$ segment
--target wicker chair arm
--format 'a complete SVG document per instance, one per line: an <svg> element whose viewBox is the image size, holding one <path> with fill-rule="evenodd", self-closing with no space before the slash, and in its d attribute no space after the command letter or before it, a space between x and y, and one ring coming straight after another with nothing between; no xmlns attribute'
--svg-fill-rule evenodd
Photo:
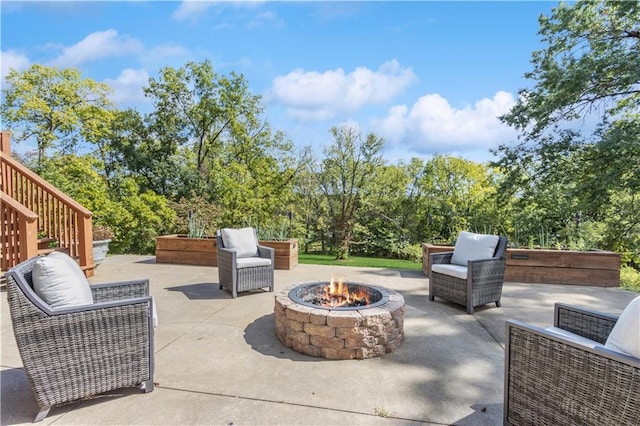
<svg viewBox="0 0 640 426"><path fill-rule="evenodd" d="M430 254L430 265L437 264L450 264L453 253L454 252L439 252L441 253L436 253Z"/></svg>
<svg viewBox="0 0 640 426"><path fill-rule="evenodd" d="M554 304L554 326L558 327L571 332L598 342L604 344L616 323L618 319L618 316L576 306L560 303Z"/></svg>
<svg viewBox="0 0 640 426"><path fill-rule="evenodd" d="M275 251L273 248L264 246L258 246L258 249L259 257L271 259L272 263L274 261Z"/></svg>
<svg viewBox="0 0 640 426"><path fill-rule="evenodd" d="M235 261L237 257L237 255L236 251L231 249L220 247L218 247L217 251L219 259L219 265L221 261L222 262L228 262L231 264L235 264Z"/></svg>
<svg viewBox="0 0 640 426"><path fill-rule="evenodd" d="M149 296L145 296L141 297L138 297L127 299L114 300L101 302L95 302L90 305L82 305L70 307L51 309L47 314L51 317L56 317L63 318L61 316L73 314L75 315L80 314L85 314L88 312L104 310L111 308L118 307L136 306L135 310L140 309L140 312L145 312L142 309L142 305L148 304L150 309L153 297ZM93 316L100 315L104 315L94 313Z"/></svg>
<svg viewBox="0 0 640 426"><path fill-rule="evenodd" d="M492 277L498 275L503 277L506 266L506 260L498 258L487 259L468 261L468 273L471 275L473 282L478 282L485 277Z"/></svg>
<svg viewBox="0 0 640 426"><path fill-rule="evenodd" d="M125 281L119 282L103 283L91 285L91 289L94 300L96 303L120 300L125 300L149 295L149 279L142 279L140 280Z"/></svg>
<svg viewBox="0 0 640 426"><path fill-rule="evenodd" d="M535 424L626 425L640 425L640 380L640 360L598 347L592 348L570 341L563 337L524 323L506 320L506 335L504 405L504 425Z"/></svg>

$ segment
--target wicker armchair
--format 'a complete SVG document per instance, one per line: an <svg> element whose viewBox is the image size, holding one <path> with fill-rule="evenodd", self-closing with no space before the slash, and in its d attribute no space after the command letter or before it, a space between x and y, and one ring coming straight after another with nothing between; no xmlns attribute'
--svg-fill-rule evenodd
<svg viewBox="0 0 640 426"><path fill-rule="evenodd" d="M640 359L607 349L603 346L619 317L556 302L554 327L579 335L574 338L512 320L506 321L506 335L504 401L504 424L515 425L617 425L640 425ZM586 339L593 341L589 345ZM580 337L586 338L582 343Z"/></svg>
<svg viewBox="0 0 640 426"><path fill-rule="evenodd" d="M254 228L232 229L226 228L216 231L217 245L217 261L220 289L225 288L232 292L232 297L236 298L238 293L267 287L271 293L274 289L274 275L275 253L273 248L258 245L256 233ZM250 250L244 250L235 243L238 243L251 246ZM232 243L230 235L237 236Z"/></svg>
<svg viewBox="0 0 640 426"><path fill-rule="evenodd" d="M499 307L501 298L506 264L505 255L507 243L507 238L503 236L497 236L497 242L494 253L485 259L468 260L466 266L452 265L453 252L434 253L430 255L429 280L429 300L433 301L437 297L465 306L467 313L472 314L475 307L493 302ZM434 271L434 265L448 265L444 268L450 267L458 273L453 275L448 271Z"/></svg>
<svg viewBox="0 0 640 426"><path fill-rule="evenodd" d="M95 304L53 309L33 291L32 273L37 256L14 267L6 273L8 300L15 338L27 377L40 409L34 421L43 421L52 406L66 403L119 388L141 386L145 392L153 391L153 338L152 299L149 295L149 280L101 284L90 286Z"/></svg>

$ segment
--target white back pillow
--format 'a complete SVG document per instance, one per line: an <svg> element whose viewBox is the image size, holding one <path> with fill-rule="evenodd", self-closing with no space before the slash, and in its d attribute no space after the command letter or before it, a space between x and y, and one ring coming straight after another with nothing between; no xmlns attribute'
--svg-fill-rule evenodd
<svg viewBox="0 0 640 426"><path fill-rule="evenodd" d="M469 261L475 260L488 259L492 258L499 240L497 235L478 234L462 231L459 235L456 242L451 260L451 263L467 267Z"/></svg>
<svg viewBox="0 0 640 426"><path fill-rule="evenodd" d="M56 252L49 253L49 255L42 257L35 262L32 274L32 279L34 290L39 297L53 308L58 308L91 304L94 304L93 298L89 284L79 265L70 257L64 253Z"/></svg>
<svg viewBox="0 0 640 426"><path fill-rule="evenodd" d="M628 304L622 312L619 318L606 341L605 348L632 356L636 358L640 359L640 295Z"/></svg>
<svg viewBox="0 0 640 426"><path fill-rule="evenodd" d="M237 257L241 258L246 257L255 257L259 256L258 249L258 243L253 228L249 227L239 229L223 228L221 231L222 240L225 248L233 250L237 252Z"/></svg>

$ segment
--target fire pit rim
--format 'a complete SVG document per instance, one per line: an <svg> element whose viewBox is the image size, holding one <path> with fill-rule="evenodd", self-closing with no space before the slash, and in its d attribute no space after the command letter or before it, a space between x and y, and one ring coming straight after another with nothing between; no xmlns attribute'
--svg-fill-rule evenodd
<svg viewBox="0 0 640 426"><path fill-rule="evenodd" d="M288 295L289 299L296 303L309 307L317 309L321 309L331 311L355 311L374 308L386 304L389 300L389 293L384 288L365 283L355 282L347 282L347 286L358 286L370 288L380 293L382 297L378 301L365 306L326 307L321 305L317 305L303 300L297 294L299 289L313 286L328 285L331 281L314 281L312 282L298 284L289 290Z"/></svg>

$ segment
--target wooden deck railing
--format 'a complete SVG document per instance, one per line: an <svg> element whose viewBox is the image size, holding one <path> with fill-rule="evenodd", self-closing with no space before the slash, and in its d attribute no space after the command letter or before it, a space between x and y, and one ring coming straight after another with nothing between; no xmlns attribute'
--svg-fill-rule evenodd
<svg viewBox="0 0 640 426"><path fill-rule="evenodd" d="M6 238L2 238L2 271L34 255L29 249L33 245L37 246L38 236L55 239L58 247L64 250L71 256L78 259L80 266L88 276L93 276L92 213L13 158L3 149L0 153L0 189L3 193L2 226L3 230L15 230L13 234L3 232ZM35 233L27 224L32 217L26 211L37 215ZM30 240L24 246L27 250L16 249L13 245L19 244L24 240ZM28 210L15 208L15 203L9 203L9 198ZM1 138L9 137L4 132Z"/></svg>
<svg viewBox="0 0 640 426"><path fill-rule="evenodd" d="M38 216L16 201L3 191L0 191L0 203L1 231L0 246L2 253L1 259L3 271L16 264L21 260L30 258L36 255L38 251L37 236L38 231L37 226Z"/></svg>

